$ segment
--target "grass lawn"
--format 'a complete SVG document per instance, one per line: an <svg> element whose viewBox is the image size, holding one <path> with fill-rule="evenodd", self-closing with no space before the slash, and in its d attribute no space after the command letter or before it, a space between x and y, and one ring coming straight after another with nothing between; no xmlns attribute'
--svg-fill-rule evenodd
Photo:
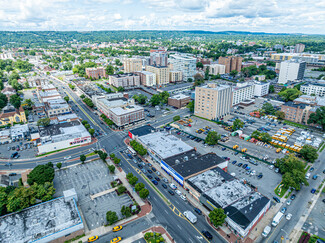
<svg viewBox="0 0 325 243"><path fill-rule="evenodd" d="M283 123L294 126L300 128L309 128L309 126L293 122L285 120L284 119Z"/></svg>
<svg viewBox="0 0 325 243"><path fill-rule="evenodd" d="M35 156L38 157L39 157L51 154L62 151L73 148L78 147L81 145L77 145L75 146L74 146L62 149L57 150L42 154L38 155Z"/></svg>
<svg viewBox="0 0 325 243"><path fill-rule="evenodd" d="M152 232L147 232L144 237L146 241L146 242L150 243L154 243L165 242L165 240L161 235L160 233Z"/></svg>
<svg viewBox="0 0 325 243"><path fill-rule="evenodd" d="M288 189L289 188L284 188L282 185L282 187L279 187L283 184L280 183L275 189L274 191L277 196L281 198L282 198ZM281 188L281 192L280 189L280 188Z"/></svg>
<svg viewBox="0 0 325 243"><path fill-rule="evenodd" d="M94 152L92 152L90 153L84 156L89 157L90 157L94 155L96 155L96 153Z"/></svg>
<svg viewBox="0 0 325 243"><path fill-rule="evenodd" d="M308 171L311 166L312 165L308 165L305 169L305 171L304 169L305 173Z"/></svg>

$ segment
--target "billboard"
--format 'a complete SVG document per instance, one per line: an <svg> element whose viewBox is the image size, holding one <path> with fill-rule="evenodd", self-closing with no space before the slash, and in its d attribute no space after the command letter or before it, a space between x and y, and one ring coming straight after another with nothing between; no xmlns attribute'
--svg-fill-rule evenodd
<svg viewBox="0 0 325 243"><path fill-rule="evenodd" d="M171 175L172 175L175 180L183 186L183 184L184 178L179 174L171 167L166 163L162 160L161 161L161 165L163 169Z"/></svg>

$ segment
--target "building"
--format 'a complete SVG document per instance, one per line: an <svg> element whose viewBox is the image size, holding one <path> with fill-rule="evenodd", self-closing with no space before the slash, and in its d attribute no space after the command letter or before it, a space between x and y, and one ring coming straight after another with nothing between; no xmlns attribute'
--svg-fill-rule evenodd
<svg viewBox="0 0 325 243"><path fill-rule="evenodd" d="M198 116L212 120L221 118L226 115L230 114L232 98L232 88L227 85L220 85L212 83L202 87L196 87L195 92L195 107L194 114Z"/></svg>
<svg viewBox="0 0 325 243"><path fill-rule="evenodd" d="M1 92L1 93L6 95L8 99L9 100L12 95L16 94L16 90L9 86L5 87Z"/></svg>
<svg viewBox="0 0 325 243"><path fill-rule="evenodd" d="M291 61L287 61L281 62L280 71L279 76L278 83L285 84L289 81L292 81L301 80L304 78L304 74L306 67L306 62L299 61L295 60L289 60Z"/></svg>
<svg viewBox="0 0 325 243"><path fill-rule="evenodd" d="M168 56L167 52L163 49L159 49L155 50L150 50L150 58L149 65L156 66L167 66L168 64Z"/></svg>
<svg viewBox="0 0 325 243"><path fill-rule="evenodd" d="M235 87L234 85L232 88L232 106L234 106L240 104L240 103L245 101L247 104L247 100L251 102L251 100L254 96L254 92L255 88L253 83L249 83L245 82L246 83L237 83Z"/></svg>
<svg viewBox="0 0 325 243"><path fill-rule="evenodd" d="M139 137L149 134L153 132L155 132L155 128L149 125L145 125L131 130L129 132L128 130L128 135L131 139L138 140L138 136Z"/></svg>
<svg viewBox="0 0 325 243"><path fill-rule="evenodd" d="M111 94L102 96L94 96L92 97L92 101L99 111L108 117L109 117L110 113L110 109L118 107L123 107L127 106L134 105L134 99L128 99L123 96L123 94L119 93L115 94Z"/></svg>
<svg viewBox="0 0 325 243"><path fill-rule="evenodd" d="M142 71L142 59L136 58L128 58L124 60L124 72L126 73L130 73Z"/></svg>
<svg viewBox="0 0 325 243"><path fill-rule="evenodd" d="M103 67L100 67L96 68L87 68L85 69L86 73L86 74L89 78L96 79L107 78L106 69Z"/></svg>
<svg viewBox="0 0 325 243"><path fill-rule="evenodd" d="M37 94L40 102L44 103L45 102L46 102L51 99L57 99L61 98L61 96L59 92L55 89L54 90L50 90L46 91L38 90Z"/></svg>
<svg viewBox="0 0 325 243"><path fill-rule="evenodd" d="M146 66L146 71L153 73L156 75L156 85L159 86L165 85L169 83L169 68L166 66Z"/></svg>
<svg viewBox="0 0 325 243"><path fill-rule="evenodd" d="M302 53L304 51L305 47L305 45L300 43L299 43L297 44L296 44L294 49L294 53Z"/></svg>
<svg viewBox="0 0 325 243"><path fill-rule="evenodd" d="M196 72L196 58L193 57L185 54L173 54L175 55L170 55L169 60L170 63L173 71L181 71L182 73L183 80L186 81L190 78L194 79L193 78Z"/></svg>
<svg viewBox="0 0 325 243"><path fill-rule="evenodd" d="M29 207L18 212L13 213L0 217L0 242L4 243L21 242L35 242L39 243L56 242L64 242L69 240L84 233L84 228L82 219L78 210L76 202L74 198L66 201L64 197L60 197L55 199Z"/></svg>
<svg viewBox="0 0 325 243"><path fill-rule="evenodd" d="M319 64L323 63L325 59L325 55L324 54L320 54L300 53L273 53L275 54L271 54L271 60L276 61L284 61L294 59L292 60L297 60L304 61L308 64Z"/></svg>
<svg viewBox="0 0 325 243"><path fill-rule="evenodd" d="M140 81L141 85L146 86L152 87L150 86L156 86L156 74L151 72L145 71L141 71L139 72L134 72L140 77Z"/></svg>
<svg viewBox="0 0 325 243"><path fill-rule="evenodd" d="M46 102L45 103L45 109L48 117L50 118L54 118L54 119L58 116L67 114L71 113L71 111L70 107L64 99L60 98L58 99L51 99Z"/></svg>
<svg viewBox="0 0 325 243"><path fill-rule="evenodd" d="M39 127L40 141L38 145L38 150L39 154L47 153L53 151L70 148L75 146L89 144L91 141L91 136L85 127L81 123L78 119L74 121L68 122L50 125L46 127Z"/></svg>
<svg viewBox="0 0 325 243"><path fill-rule="evenodd" d="M11 139L27 139L27 137L30 133L28 124L16 124L10 128L10 133Z"/></svg>
<svg viewBox="0 0 325 243"><path fill-rule="evenodd" d="M145 118L144 111L143 107L137 105L133 105L131 106L117 107L109 109L109 115L108 117L114 122L116 126L121 127L131 124L135 122L143 120Z"/></svg>
<svg viewBox="0 0 325 243"><path fill-rule="evenodd" d="M171 83L179 82L183 80L183 73L180 71L171 71L169 72L170 76L169 79Z"/></svg>
<svg viewBox="0 0 325 243"><path fill-rule="evenodd" d="M172 84L165 87L159 88L157 90L158 92L162 92L166 91L170 94L177 94L182 92L186 92L190 90L193 86L193 84L191 83L182 83L178 84Z"/></svg>
<svg viewBox="0 0 325 243"><path fill-rule="evenodd" d="M236 179L217 166L215 168L207 170L190 177L191 178L186 179L184 186L189 189L189 192L211 211L216 208L222 208L227 216L226 222L235 235L243 239L245 238L263 217L270 207L271 203L270 199L257 192L255 187L249 186L245 181Z"/></svg>
<svg viewBox="0 0 325 243"><path fill-rule="evenodd" d="M17 109L10 105L8 105L2 109L0 116L0 126L2 126L10 124L23 122L23 123L27 122L24 109L21 107L18 109Z"/></svg>
<svg viewBox="0 0 325 243"><path fill-rule="evenodd" d="M312 106L301 103L295 104L294 102L290 101L288 102L287 102L281 106L281 111L285 113L285 119L291 121L298 123L307 124L307 123L309 116L309 111L312 107Z"/></svg>
<svg viewBox="0 0 325 243"><path fill-rule="evenodd" d="M4 174L0 174L0 187L8 187L10 184L10 180L9 176ZM0 224L1 222L1 217L0 219ZM1 240L1 235L0 238Z"/></svg>
<svg viewBox="0 0 325 243"><path fill-rule="evenodd" d="M180 94L178 94L168 98L168 105L172 106L179 109L183 107L186 107L189 102L191 101L191 97L186 95Z"/></svg>
<svg viewBox="0 0 325 243"><path fill-rule="evenodd" d="M205 72L208 67L209 69L209 74L213 75L224 74L225 74L226 66L221 64L214 63L210 64L204 65L204 70Z"/></svg>
<svg viewBox="0 0 325 243"><path fill-rule="evenodd" d="M323 97L325 96L325 84L323 83L311 82L313 83L309 83L301 85L300 91L308 95L313 95Z"/></svg>
<svg viewBox="0 0 325 243"><path fill-rule="evenodd" d="M229 56L225 57L219 57L218 62L220 64L225 66L225 73L229 73L234 70L238 71L239 72L241 71L242 63L243 58L239 56Z"/></svg>
<svg viewBox="0 0 325 243"><path fill-rule="evenodd" d="M117 87L129 87L140 86L140 78L138 75L131 73L123 73L125 74L120 74L110 75L109 78L109 84L114 86Z"/></svg>
<svg viewBox="0 0 325 243"><path fill-rule="evenodd" d="M269 89L270 83L266 82L255 82L254 87L254 96L256 96L261 97L267 95L269 93Z"/></svg>

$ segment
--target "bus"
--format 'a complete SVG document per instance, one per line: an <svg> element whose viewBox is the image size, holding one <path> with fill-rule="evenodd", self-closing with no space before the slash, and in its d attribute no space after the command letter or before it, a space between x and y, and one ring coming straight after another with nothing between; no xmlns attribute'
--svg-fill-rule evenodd
<svg viewBox="0 0 325 243"><path fill-rule="evenodd" d="M132 147L128 146L127 146L129 151L133 156L137 154L136 153L135 151Z"/></svg>

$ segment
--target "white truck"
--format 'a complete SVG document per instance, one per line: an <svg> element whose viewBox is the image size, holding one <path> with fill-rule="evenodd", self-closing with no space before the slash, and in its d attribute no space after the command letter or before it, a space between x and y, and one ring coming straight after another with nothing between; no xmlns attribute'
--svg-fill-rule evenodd
<svg viewBox="0 0 325 243"><path fill-rule="evenodd" d="M186 211L183 213L190 222L193 223L193 224L197 222L197 217L190 211Z"/></svg>
<svg viewBox="0 0 325 243"><path fill-rule="evenodd" d="M271 227L270 226L266 226L263 231L262 234L263 237L267 237L271 230Z"/></svg>
<svg viewBox="0 0 325 243"><path fill-rule="evenodd" d="M272 224L273 227L276 227L282 219L284 215L284 214L280 212L278 212L273 219Z"/></svg>

